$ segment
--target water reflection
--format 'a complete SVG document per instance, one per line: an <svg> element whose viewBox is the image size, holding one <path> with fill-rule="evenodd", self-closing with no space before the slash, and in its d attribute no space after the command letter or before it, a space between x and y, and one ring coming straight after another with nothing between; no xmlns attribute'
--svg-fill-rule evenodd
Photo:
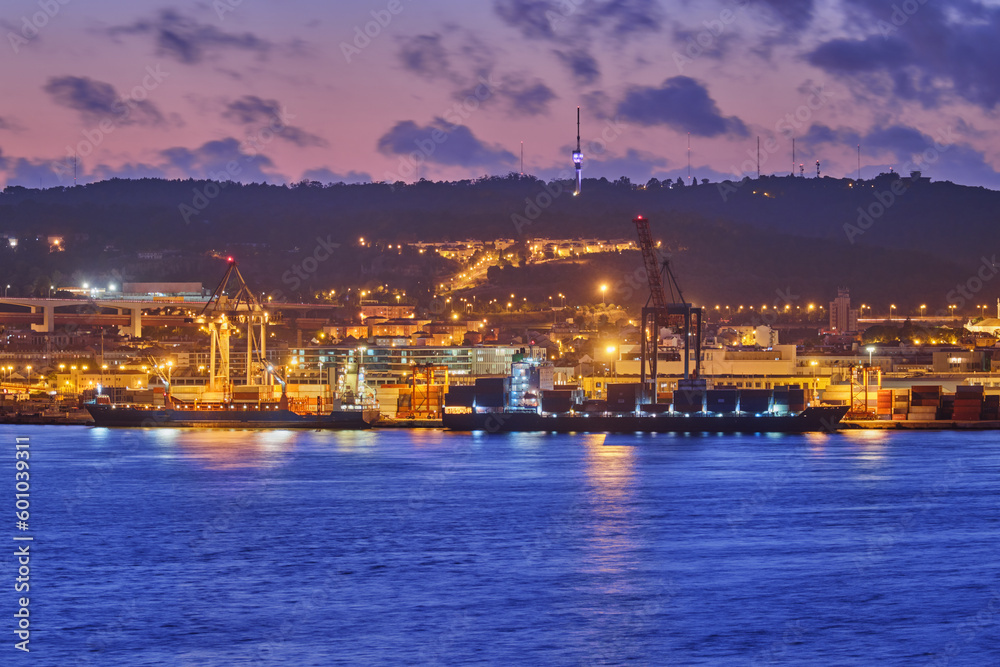
<svg viewBox="0 0 1000 667"><path fill-rule="evenodd" d="M825 457L827 454L827 447L831 442L832 435L828 433L816 432L812 432L803 434L808 450L813 457Z"/></svg>
<svg viewBox="0 0 1000 667"><path fill-rule="evenodd" d="M872 430L864 429L843 432L850 443L859 449L855 459L868 465L881 464L885 462L890 437L890 433L882 429Z"/></svg>
<svg viewBox="0 0 1000 667"><path fill-rule="evenodd" d="M290 430L253 431L249 430L196 430L164 428L146 432L156 446L160 446L170 452L176 452L180 457L194 461L209 469L250 468L271 468L282 464L292 453L300 434Z"/></svg>
<svg viewBox="0 0 1000 667"><path fill-rule="evenodd" d="M628 589L628 574L638 566L639 532L635 514L637 507L635 473L638 451L637 447L605 445L603 435L584 436L583 444L585 451L586 503L587 511L583 534L586 557L583 562L592 566L595 571L607 576L600 578L599 590L603 593L620 593Z"/></svg>
<svg viewBox="0 0 1000 667"><path fill-rule="evenodd" d="M620 511L624 499L628 495L634 473L636 454L636 447L626 446L605 445L605 435L601 434L585 435L582 443L585 449L585 474L597 499L603 507L613 511Z"/></svg>

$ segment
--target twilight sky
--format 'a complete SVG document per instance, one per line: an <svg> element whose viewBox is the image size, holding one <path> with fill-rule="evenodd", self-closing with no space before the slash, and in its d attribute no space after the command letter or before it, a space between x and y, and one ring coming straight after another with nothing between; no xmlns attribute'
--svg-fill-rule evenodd
<svg viewBox="0 0 1000 667"><path fill-rule="evenodd" d="M881 171L921 169L934 179L1000 189L1000 0L218 0L143 2L116 0L4 0L0 15L0 185L48 186L73 184L73 153L79 155L79 183L117 176L208 177L259 182L459 179L518 170L522 140L525 172L548 178L570 174L577 104L581 106L585 177L629 177L634 181L686 177L690 135L692 175L713 180L756 174L756 144L760 136L762 173L787 174L792 168L792 137L806 176L814 176L818 159L824 175L853 177L857 174L859 145L864 179Z"/></svg>

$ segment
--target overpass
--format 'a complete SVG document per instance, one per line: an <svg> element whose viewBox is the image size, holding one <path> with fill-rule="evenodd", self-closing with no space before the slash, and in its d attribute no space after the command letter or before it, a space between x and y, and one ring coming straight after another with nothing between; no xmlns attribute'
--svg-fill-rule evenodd
<svg viewBox="0 0 1000 667"><path fill-rule="evenodd" d="M78 326L82 325L117 326L122 334L140 338L144 326L199 326L194 320L205 306L206 300L192 301L182 300L84 299L18 298L0 298L0 305L28 308L28 312L0 312L0 324L29 324L34 332L54 332L57 326ZM267 303L267 310L271 312L295 313L296 325L300 328L318 328L339 312L343 312L343 306L316 304Z"/></svg>

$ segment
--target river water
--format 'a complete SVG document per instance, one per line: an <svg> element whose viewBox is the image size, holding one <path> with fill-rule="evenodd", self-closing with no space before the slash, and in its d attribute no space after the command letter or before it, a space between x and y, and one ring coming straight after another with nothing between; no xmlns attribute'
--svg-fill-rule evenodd
<svg viewBox="0 0 1000 667"><path fill-rule="evenodd" d="M3 455L0 496L9 504L6 538L30 535L30 662L40 665L330 665L334 664L755 665L1000 665L1000 433L853 433L796 436L455 434L439 431L275 432L0 426ZM18 532L14 518L14 436L30 437L30 529ZM7 557L3 565L4 664L23 655L14 648L15 558Z"/></svg>

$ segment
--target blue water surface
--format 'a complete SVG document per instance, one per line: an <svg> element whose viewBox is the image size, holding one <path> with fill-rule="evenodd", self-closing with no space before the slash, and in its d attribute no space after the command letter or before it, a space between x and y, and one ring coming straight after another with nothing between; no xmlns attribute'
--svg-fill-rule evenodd
<svg viewBox="0 0 1000 667"><path fill-rule="evenodd" d="M1000 665L1000 434L955 432L788 435L474 435L438 431L276 432L1 426L0 499L7 498L9 521L0 536L31 535L31 655L14 649L15 558L5 558L0 609L7 609L3 664L194 665L482 664L487 665ZM14 436L31 438L31 518L29 532L15 530L14 506Z"/></svg>

